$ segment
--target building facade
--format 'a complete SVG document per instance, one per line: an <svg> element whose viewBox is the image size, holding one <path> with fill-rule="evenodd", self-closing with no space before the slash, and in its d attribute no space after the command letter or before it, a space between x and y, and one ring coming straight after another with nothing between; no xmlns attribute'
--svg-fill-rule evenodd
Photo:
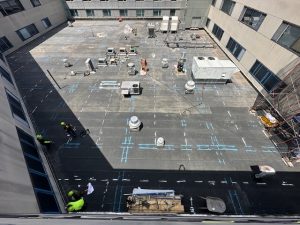
<svg viewBox="0 0 300 225"><path fill-rule="evenodd" d="M35 132L13 77L5 56L66 21L66 15L64 10L63 3L59 0L0 0L0 106L0 149L1 153L0 162L0 214L23 213L57 213L61 212L60 201L57 197L57 188L51 176L50 169L47 164L40 145L35 140Z"/></svg>
<svg viewBox="0 0 300 225"><path fill-rule="evenodd" d="M189 27L202 28L205 24L206 18L211 0L99 0L65 0L70 10L70 15L76 19L115 19L120 17L126 19L160 19L164 16L178 16L181 22L181 27L184 28L191 28Z"/></svg>
<svg viewBox="0 0 300 225"><path fill-rule="evenodd" d="M64 2L60 0L52 0L50 1L46 0L0 0L0 53L6 55L14 51L20 47L31 41L66 21L66 15L65 10L63 6Z"/></svg>
<svg viewBox="0 0 300 225"><path fill-rule="evenodd" d="M283 81L288 74L281 72L296 61L300 54L300 17L297 10L300 8L300 2L296 0L284 1L286 0L271 0L267 1L251 0L238 0L234 1L230 0L214 0L210 8L205 28L210 35L229 57L239 68L247 78L256 88L261 93L266 96L285 85Z"/></svg>

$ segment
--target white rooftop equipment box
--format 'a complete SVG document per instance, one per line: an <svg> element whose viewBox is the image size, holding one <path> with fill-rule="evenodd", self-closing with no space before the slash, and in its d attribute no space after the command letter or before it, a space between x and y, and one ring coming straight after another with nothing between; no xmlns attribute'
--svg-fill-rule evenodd
<svg viewBox="0 0 300 225"><path fill-rule="evenodd" d="M192 75L193 79L195 82L206 83L227 83L231 78L232 74L240 70L236 67L234 63L229 60L219 60L218 58L214 57L193 57L192 70Z"/></svg>
<svg viewBox="0 0 300 225"><path fill-rule="evenodd" d="M163 32L167 32L168 31L169 21L169 16L163 16L163 19L161 23L160 31Z"/></svg>
<svg viewBox="0 0 300 225"><path fill-rule="evenodd" d="M171 29L170 27L171 32L177 32L178 28L178 22L179 24L178 16L172 16L171 19L172 19L171 22Z"/></svg>

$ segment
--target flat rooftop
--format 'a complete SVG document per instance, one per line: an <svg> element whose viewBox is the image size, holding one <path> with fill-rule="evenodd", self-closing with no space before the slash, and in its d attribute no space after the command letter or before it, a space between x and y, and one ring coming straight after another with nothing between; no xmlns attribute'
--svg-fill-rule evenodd
<svg viewBox="0 0 300 225"><path fill-rule="evenodd" d="M8 59L23 99L36 130L56 142L46 153L63 194L72 188L82 187L91 181L95 188L95 192L87 197L87 211L110 211L121 212L126 211L126 194L130 193L134 187L162 189L173 189L184 196L183 201L187 212L189 209L191 196L197 213L208 213L200 207L203 203L199 196L213 196L223 198L227 205L227 214L295 214L300 212L297 206L300 195L296 193L297 169L287 167L273 144L266 135L264 128L255 115L249 113L249 109L256 99L258 94L241 73L235 73L232 78L232 82L227 84L197 84L195 94L184 94L184 85L191 77L192 56L212 56L221 59L229 59L217 46L204 30L179 32L177 37L191 40L190 36L193 32L200 35L198 42L214 44L215 48L168 48L164 43L168 35L156 32L157 38L147 38L147 21L76 21L73 27L57 28L45 36L10 55ZM99 67L94 74L84 76L86 58L91 58L96 68L98 58L104 57L107 47L114 47L117 51L121 46L128 49L134 45L139 53L126 59L121 56L117 66ZM254 180L250 171L250 165L271 165L277 172L276 177L260 182ZM118 85L123 81L140 81L142 88L142 95L124 98ZM90 135L68 139L60 125L60 121L69 122L75 126L78 133L86 129L90 129ZM147 59L149 71L145 76L139 75L129 76L127 64L133 62L139 72L141 58ZM129 132L128 121L135 114L144 124L140 132ZM186 59L186 74L178 74L175 69L178 60L184 52ZM137 30L137 36L130 34L125 40L124 31L126 23ZM157 148L155 144L158 137L165 138L165 147ZM73 67L64 68L63 58L68 58ZM162 58L168 58L169 68L162 68ZM57 87L49 75L50 72L61 88ZM175 34L169 34L168 39L175 39ZM75 76L71 76L71 70L79 73ZM274 196L279 199L274 202Z"/></svg>

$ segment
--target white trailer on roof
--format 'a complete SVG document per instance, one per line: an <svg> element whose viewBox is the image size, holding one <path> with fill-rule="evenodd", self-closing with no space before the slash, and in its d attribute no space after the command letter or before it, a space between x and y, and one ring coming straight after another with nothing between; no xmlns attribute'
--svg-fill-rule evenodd
<svg viewBox="0 0 300 225"><path fill-rule="evenodd" d="M171 32L177 32L178 30L178 25L179 23L178 16L172 16L171 19L172 17L171 24L171 29L170 27Z"/></svg>
<svg viewBox="0 0 300 225"><path fill-rule="evenodd" d="M167 32L168 31L169 23L169 16L163 16L163 19L161 23L160 30L162 32Z"/></svg>
<svg viewBox="0 0 300 225"><path fill-rule="evenodd" d="M232 74L238 71L239 71L235 64L229 60L219 60L218 58L212 57L193 57L192 70L192 75L193 79L195 82L216 83L225 83L231 79Z"/></svg>

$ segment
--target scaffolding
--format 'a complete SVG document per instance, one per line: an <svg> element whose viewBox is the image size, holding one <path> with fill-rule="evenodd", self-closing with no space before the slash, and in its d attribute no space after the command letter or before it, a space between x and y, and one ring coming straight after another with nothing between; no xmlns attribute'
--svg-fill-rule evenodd
<svg viewBox="0 0 300 225"><path fill-rule="evenodd" d="M281 154L285 162L290 166L300 161L300 90L300 59L298 58L284 68L278 73L278 77L283 77L282 81L277 84L269 93L264 94L265 97L259 96L252 109L256 111L258 115L269 113L273 115L278 121L278 126L270 127L265 126L270 138L273 142Z"/></svg>

